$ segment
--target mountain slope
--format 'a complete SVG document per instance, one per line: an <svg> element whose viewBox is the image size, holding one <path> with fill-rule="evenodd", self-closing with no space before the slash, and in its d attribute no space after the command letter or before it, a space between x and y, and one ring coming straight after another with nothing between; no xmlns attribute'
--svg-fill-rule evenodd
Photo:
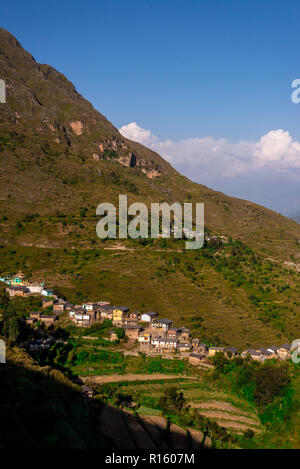
<svg viewBox="0 0 300 469"><path fill-rule="evenodd" d="M7 103L0 106L0 273L14 272L21 268L28 276L38 280L44 279L49 286L57 286L70 301L107 299L116 304L126 304L135 310L153 309L188 327L200 337L210 342L240 346L268 345L300 337L300 276L297 270L300 266L300 225L294 221L256 204L231 197L190 181L176 171L156 153L141 145L124 138L113 125L84 99L64 76L48 65L38 64L10 33L0 28L0 77L6 81ZM153 202L205 202L205 230L214 234L227 235L230 242L224 246L217 245L194 252L184 250L182 240L100 240L96 235L96 206L102 202L118 203L118 194L127 194L129 202L145 202L148 206Z"/></svg>
<svg viewBox="0 0 300 469"><path fill-rule="evenodd" d="M128 193L130 199L149 203L153 201L180 201L205 202L205 225L213 232L227 234L244 241L259 251L283 260L290 260L291 254L296 260L300 253L298 242L300 238L300 228L297 223L271 211L252 203L233 198L192 182L180 175L156 153L137 143L125 139L112 124L75 90L74 86L61 74L48 65L38 64L30 54L24 50L15 38L4 29L0 29L0 62L1 78L5 80L7 89L7 104L0 105L0 156L1 212L11 221L2 228L9 242L25 243L50 242L37 227L31 227L31 235L26 237L24 232L15 235L11 228L22 220L23 215L35 213L42 217L53 215L58 211L77 217L81 207L87 208L84 222L89 237L95 237L95 219L89 220L94 214L96 205L103 201L116 201L118 193ZM57 246L68 246L74 242L62 229L58 236L53 234L51 241ZM58 228L52 224L47 231L49 235Z"/></svg>

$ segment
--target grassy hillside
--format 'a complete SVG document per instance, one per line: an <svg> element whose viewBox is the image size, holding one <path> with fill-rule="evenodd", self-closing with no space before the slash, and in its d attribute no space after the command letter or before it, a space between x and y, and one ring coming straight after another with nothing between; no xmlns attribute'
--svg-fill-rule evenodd
<svg viewBox="0 0 300 469"><path fill-rule="evenodd" d="M0 247L1 273L14 273L20 266L31 279L45 280L49 286L56 286L71 301L108 299L113 303L127 304L133 309L157 309L161 315L169 316L180 325L188 326L202 338L215 343L226 343L242 347L282 342L299 336L299 320L300 308L298 262L300 251L300 227L296 222L250 202L233 198L190 181L177 172L157 154L139 144L125 139L112 124L75 90L74 86L61 74L48 65L38 64L7 31L0 29L0 59L1 77L6 81L7 103L0 106ZM144 201L149 207L151 202L205 202L205 230L214 234L225 234L232 240L228 245L202 249L196 252L186 252L182 241L168 240L130 240L118 241L103 241L96 237L96 207L101 201L117 203L119 194L128 194L128 202Z"/></svg>
<svg viewBox="0 0 300 469"><path fill-rule="evenodd" d="M49 286L57 286L61 294L74 303L79 303L85 300L108 300L113 304L126 304L133 310L158 310L162 317L166 316L175 320L177 325L189 327L199 338L214 344L226 344L241 347L277 344L292 340L300 335L300 310L299 291L300 277L298 272L284 268L278 264L255 255L253 251L241 244L233 241L218 247L206 247L202 250L178 252L161 246L164 242L160 239L155 246L127 250L93 249L89 250L32 248L19 246L9 247L2 246L0 253L1 272L14 272L21 268L27 275L36 280L44 279Z"/></svg>
<svg viewBox="0 0 300 469"><path fill-rule="evenodd" d="M129 201L160 202L185 201L205 203L205 224L212 232L225 234L241 240L257 251L284 260L297 262L299 255L300 228L297 223L271 211L252 203L230 197L201 185L193 183L178 173L156 153L137 143L125 139L112 124L75 90L74 86L64 76L48 65L38 64L30 54L23 49L16 39L5 30L0 29L0 59L1 77L6 81L7 95L7 104L0 106L0 176L1 198L0 210L2 235L6 242L30 245L46 245L54 247L90 247L94 243L99 244L95 234L95 208L100 202L107 201L116 202L119 193L128 193Z"/></svg>

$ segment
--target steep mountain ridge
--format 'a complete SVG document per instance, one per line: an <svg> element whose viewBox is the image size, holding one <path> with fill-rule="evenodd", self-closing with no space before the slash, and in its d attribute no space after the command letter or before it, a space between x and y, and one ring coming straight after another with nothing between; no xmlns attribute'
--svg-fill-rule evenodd
<svg viewBox="0 0 300 469"><path fill-rule="evenodd" d="M61 150L64 151L66 147L75 152L87 157L100 158L106 150L118 152L118 159L126 166L140 166L146 173L145 164L152 166L155 175L159 173L159 166L165 167L169 166L163 159L150 150L146 151L139 144L134 144L134 156L129 141L120 135L117 129L85 99L77 92L73 84L51 66L43 64L38 64L32 56L22 48L18 41L7 31L0 29L0 40L1 46L0 53L1 75L6 83L8 99L8 106L1 106L1 124L9 124L11 131L26 130L26 135L36 137L46 138L62 146ZM31 134L32 129L36 130Z"/></svg>
<svg viewBox="0 0 300 469"><path fill-rule="evenodd" d="M299 256L300 227L297 223L261 206L225 195L201 185L193 183L176 171L158 154L139 144L123 137L113 125L76 91L75 87L60 73L50 66L37 63L30 53L25 51L14 36L0 28L0 63L1 77L6 82L7 104L0 104L0 163L1 213L4 218L1 224L4 241L12 244L35 245L47 244L54 247L67 247L76 244L80 247L88 247L90 238L95 240L95 209L98 203L105 201L117 202L118 193L128 193L129 201L143 201L147 204L158 201L205 202L205 225L211 232L228 235L241 240L265 256L285 261L297 263ZM59 221L53 216L58 213L63 216L70 215L84 226L84 230L75 241L69 230L57 229ZM39 216L39 222L27 226L31 215ZM79 215L80 209L85 209L86 215L83 220ZM17 229L24 221L24 214L27 220L22 229ZM46 230L41 230L41 223L48 226Z"/></svg>

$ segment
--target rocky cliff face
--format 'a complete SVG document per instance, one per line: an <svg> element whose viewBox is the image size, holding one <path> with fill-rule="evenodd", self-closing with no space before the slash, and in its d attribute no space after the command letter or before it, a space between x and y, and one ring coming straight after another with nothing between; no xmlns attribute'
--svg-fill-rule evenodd
<svg viewBox="0 0 300 469"><path fill-rule="evenodd" d="M106 159L114 160L127 167L135 167L139 169L150 178L159 177L166 169L170 170L169 165L158 155L145 148L131 148L131 142L123 137L113 125L76 91L75 87L60 73L50 66L37 63L33 57L23 49L19 42L7 31L0 29L0 62L1 78L6 82L7 104L0 107L0 129L12 132L23 133L30 138L43 139L58 146L58 151L69 151L95 160Z"/></svg>

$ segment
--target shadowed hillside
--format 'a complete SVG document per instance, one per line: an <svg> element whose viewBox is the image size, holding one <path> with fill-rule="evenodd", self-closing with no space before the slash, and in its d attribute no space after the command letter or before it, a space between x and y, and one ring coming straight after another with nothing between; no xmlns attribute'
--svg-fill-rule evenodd
<svg viewBox="0 0 300 469"><path fill-rule="evenodd" d="M48 448L81 449L96 449L108 452L114 449L174 449L201 448L211 445L211 440L207 439L205 444L205 437L202 432L191 429L191 435L187 430L175 425L170 429L165 419L160 419L161 430L154 420L144 421L126 412L105 404L102 400L97 398L91 399L82 396L81 387L68 379L59 371L48 366L41 367L23 350L15 346L8 344L7 355L7 363L0 366L0 396L1 400L0 409L0 448L29 448L44 449Z"/></svg>

